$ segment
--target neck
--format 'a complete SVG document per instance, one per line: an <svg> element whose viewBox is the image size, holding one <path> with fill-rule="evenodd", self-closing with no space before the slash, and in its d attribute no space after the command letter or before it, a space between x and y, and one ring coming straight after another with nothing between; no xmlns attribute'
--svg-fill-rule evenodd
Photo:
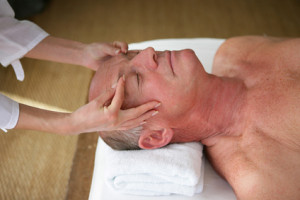
<svg viewBox="0 0 300 200"><path fill-rule="evenodd" d="M186 124L184 130L179 130L175 133L174 142L179 142L200 141L204 144L209 145L214 137L221 135L233 135L239 130L242 125L241 122L243 110L245 103L246 88L242 81L230 78L221 78L213 75L209 75L206 86L202 85L203 87L199 88L198 98L195 105L189 114L185 124Z"/></svg>

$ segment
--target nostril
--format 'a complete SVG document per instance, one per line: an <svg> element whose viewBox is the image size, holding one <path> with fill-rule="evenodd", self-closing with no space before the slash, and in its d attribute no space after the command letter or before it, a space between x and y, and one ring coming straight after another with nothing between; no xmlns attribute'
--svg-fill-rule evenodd
<svg viewBox="0 0 300 200"><path fill-rule="evenodd" d="M156 63L157 59L157 56L154 52L153 57L153 59Z"/></svg>
<svg viewBox="0 0 300 200"><path fill-rule="evenodd" d="M151 70L156 70L158 66L158 56L155 51L152 47L149 47L143 50L131 60L131 62L133 65L138 66L145 67Z"/></svg>

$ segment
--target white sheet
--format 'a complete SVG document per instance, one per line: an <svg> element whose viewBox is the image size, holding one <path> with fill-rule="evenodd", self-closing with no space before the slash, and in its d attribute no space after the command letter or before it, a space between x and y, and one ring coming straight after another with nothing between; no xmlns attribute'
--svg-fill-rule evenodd
<svg viewBox="0 0 300 200"><path fill-rule="evenodd" d="M177 195L154 197L126 195L114 191L107 186L104 180L105 169L103 164L105 155L100 149L99 140L98 143L95 158L94 172L92 182L90 193L89 200L148 200L152 199L161 200L232 200L236 199L233 191L229 184L218 175L215 172L207 160L205 160L204 175L204 185L203 192L192 197ZM148 41L129 45L129 49L142 49L151 46L157 50L178 50L188 48L193 49L207 72L211 72L214 55L219 47L225 40L222 39L196 38L194 39L168 39Z"/></svg>

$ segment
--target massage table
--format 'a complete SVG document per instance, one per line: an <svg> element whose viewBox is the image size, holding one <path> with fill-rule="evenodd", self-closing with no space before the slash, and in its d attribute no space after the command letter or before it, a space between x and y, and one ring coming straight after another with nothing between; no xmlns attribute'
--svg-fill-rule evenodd
<svg viewBox="0 0 300 200"><path fill-rule="evenodd" d="M148 200L152 199L161 200L233 200L237 198L229 184L216 173L206 158L204 156L202 166L204 166L204 183L202 192L191 197L180 195L158 196L140 196L123 194L115 191L106 185L104 178L105 170L103 163L105 162L105 155L101 148L101 139L99 138L95 155L95 161L92 182L90 191L89 200ZM213 59L216 52L219 47L224 41L224 39L196 38L191 39L167 39L155 40L138 43L130 44L129 47L130 50L137 49L143 49L150 46L157 50L179 50L188 48L194 50L197 56L203 65L206 71L210 73L212 70Z"/></svg>

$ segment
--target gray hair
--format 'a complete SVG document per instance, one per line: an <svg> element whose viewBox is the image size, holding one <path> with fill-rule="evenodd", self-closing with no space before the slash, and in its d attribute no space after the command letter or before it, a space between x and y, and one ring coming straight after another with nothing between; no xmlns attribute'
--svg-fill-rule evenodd
<svg viewBox="0 0 300 200"><path fill-rule="evenodd" d="M104 142L112 148L116 150L137 150L141 149L138 145L139 138L141 134L142 128L143 127L138 127L128 130L119 130L107 132L101 132L100 135Z"/></svg>

